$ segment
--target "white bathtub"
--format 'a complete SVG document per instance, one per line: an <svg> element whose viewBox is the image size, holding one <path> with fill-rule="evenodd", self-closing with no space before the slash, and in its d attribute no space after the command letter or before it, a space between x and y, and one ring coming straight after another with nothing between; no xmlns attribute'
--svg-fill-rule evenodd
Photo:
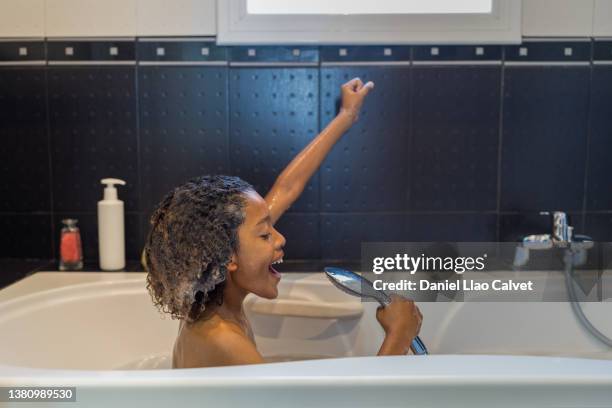
<svg viewBox="0 0 612 408"><path fill-rule="evenodd" d="M612 351L602 346L580 327L567 303L420 303L425 318L421 334L432 355L426 356L374 357L383 336L374 316L376 304L360 302L332 287L321 274L284 274L276 302L250 298L246 301L259 349L269 361L304 360L261 365L179 370L170 370L170 355L179 322L161 316L152 305L144 284L144 273L75 273L39 272L0 291L0 386L76 386L77 406L171 406L179 401L181 406L237 406L242 403L257 406L420 406L535 406L612 407ZM583 304L586 314L600 330L612 336L612 302ZM6 403L2 406L26 407L27 403Z"/></svg>

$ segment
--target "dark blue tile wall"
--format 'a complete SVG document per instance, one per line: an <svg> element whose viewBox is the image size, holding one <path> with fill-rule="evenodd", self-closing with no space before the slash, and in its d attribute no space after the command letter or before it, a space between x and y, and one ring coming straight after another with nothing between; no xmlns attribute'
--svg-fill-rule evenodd
<svg viewBox="0 0 612 408"><path fill-rule="evenodd" d="M318 87L319 77L317 68L246 68L239 67L230 69L229 90L229 118L230 164L232 173L251 183L262 196L271 188L276 178L293 157L303 149L318 133ZM318 212L319 190L318 176L310 180L300 198L294 204L290 210L301 212Z"/></svg>
<svg viewBox="0 0 612 408"><path fill-rule="evenodd" d="M0 166L4 176L0 184L0 212L24 212L49 211L51 206L48 140L46 126L47 121L45 71L41 68L0 68Z"/></svg>
<svg viewBox="0 0 612 408"><path fill-rule="evenodd" d="M612 159L611 155L612 131L612 65L610 66L594 66L593 71L591 105L591 110L589 154L589 162L587 178L587 211L610 210L612 206Z"/></svg>
<svg viewBox="0 0 612 408"><path fill-rule="evenodd" d="M287 259L358 260L362 241L513 241L526 234L547 232L551 221L539 211L567 210L577 233L586 233L598 240L612 240L612 129L612 41L527 42L519 46L253 47L220 48L210 41L143 41L64 41L3 43L0 55L0 165L4 177L0 183L0 224L3 228L0 257L56 258L61 218L79 218L86 259L97 259L96 203L102 196L101 177L120 177L129 183L119 192L126 205L126 242L128 258L138 259L152 209L171 188L194 176L212 173L234 174L246 179L264 196L286 164L323 129L339 110L340 85L355 76L377 83L363 108L359 122L338 142L302 195L276 226L287 237ZM24 46L32 49L27 60L17 51Z"/></svg>
<svg viewBox="0 0 612 408"><path fill-rule="evenodd" d="M318 213L305 213L287 212L279 220L275 226L286 238L286 245L283 249L287 255L287 259L319 259L321 254L320 237L320 225Z"/></svg>
<svg viewBox="0 0 612 408"><path fill-rule="evenodd" d="M406 241L417 242L445 241L470 242L495 242L497 235L496 225L497 223L497 214L472 213L456 214L434 213L436 214L413 214L408 217L409 232Z"/></svg>
<svg viewBox="0 0 612 408"><path fill-rule="evenodd" d="M409 132L410 126L410 72L408 67L386 67L322 67L321 72L321 125L325 127L338 113L340 94L340 86L355 76L368 81L374 81L376 89L369 95L362 108L359 120L336 145L321 168L321 194L322 212L398 211L407 209L409 188L408 179Z"/></svg>
<svg viewBox="0 0 612 408"><path fill-rule="evenodd" d="M48 259L53 256L52 249L52 220L50 215L47 211L47 214L29 213L4 213L0 214L0 229L4 232L0 238L0 257L9 258L35 258Z"/></svg>
<svg viewBox="0 0 612 408"><path fill-rule="evenodd" d="M53 180L53 207L55 211L68 212L88 212L95 211L101 188L100 180L106 177L116 177L125 180L127 185L120 190L126 211L135 211L139 210L136 120L135 68L131 67L53 67L48 69L49 132L51 137L51 156Z"/></svg>
<svg viewBox="0 0 612 408"><path fill-rule="evenodd" d="M500 107L501 65L493 67L484 66L458 67L417 66L412 71L414 85L413 100L413 139L410 150L414 153L411 162L411 197L410 208L414 210L461 211L495 211L497 206L497 175Z"/></svg>
<svg viewBox="0 0 612 408"><path fill-rule="evenodd" d="M321 255L322 259L345 260L356 260L360 258L361 248L361 242L367 242L394 241L399 242L407 240L408 217L404 214L373 213L325 213L321 215Z"/></svg>
<svg viewBox="0 0 612 408"><path fill-rule="evenodd" d="M141 165L142 210L148 215L164 195L179 184L193 177L204 174L224 174L229 172L229 164L227 92L227 67L170 67L146 66L140 67L138 76Z"/></svg>
<svg viewBox="0 0 612 408"><path fill-rule="evenodd" d="M522 67L507 67L505 72L501 192L501 209L505 211L534 211L548 209L571 211L581 210L584 198L584 186L588 132L589 93L590 67Z"/></svg>

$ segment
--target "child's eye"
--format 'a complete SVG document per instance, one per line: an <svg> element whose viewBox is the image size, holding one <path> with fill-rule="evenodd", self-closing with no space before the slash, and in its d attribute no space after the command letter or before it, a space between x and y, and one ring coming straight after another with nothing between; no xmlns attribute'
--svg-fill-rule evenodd
<svg viewBox="0 0 612 408"><path fill-rule="evenodd" d="M261 237L265 240L268 240L270 238L271 234L269 233L265 234L264 234L259 237Z"/></svg>

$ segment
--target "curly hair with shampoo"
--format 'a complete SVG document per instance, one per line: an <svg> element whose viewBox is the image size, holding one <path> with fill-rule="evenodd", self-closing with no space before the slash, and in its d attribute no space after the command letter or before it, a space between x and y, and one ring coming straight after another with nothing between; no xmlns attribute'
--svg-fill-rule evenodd
<svg viewBox="0 0 612 408"><path fill-rule="evenodd" d="M147 270L147 288L156 307L162 312L170 314L173 319L182 319L189 323L197 322L205 308L213 302L221 305L227 271L226 266L232 255L239 249L238 229L244 221L246 200L243 194L254 189L251 185L237 177L215 175L194 178L179 186L165 196L155 210L150 220L150 229L145 247L145 262Z"/></svg>

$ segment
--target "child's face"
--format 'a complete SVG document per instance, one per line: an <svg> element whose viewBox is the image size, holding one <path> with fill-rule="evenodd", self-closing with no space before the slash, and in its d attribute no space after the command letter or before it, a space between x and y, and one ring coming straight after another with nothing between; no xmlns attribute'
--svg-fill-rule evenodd
<svg viewBox="0 0 612 408"><path fill-rule="evenodd" d="M244 193L247 204L245 208L245 220L238 230L239 250L235 257L235 271L230 269L232 281L239 287L244 290L265 298L272 299L278 296L277 286L280 280L280 274L270 268L271 263L281 259L284 254L282 248L285 244L285 238L272 226L267 204L259 194L253 191Z"/></svg>

